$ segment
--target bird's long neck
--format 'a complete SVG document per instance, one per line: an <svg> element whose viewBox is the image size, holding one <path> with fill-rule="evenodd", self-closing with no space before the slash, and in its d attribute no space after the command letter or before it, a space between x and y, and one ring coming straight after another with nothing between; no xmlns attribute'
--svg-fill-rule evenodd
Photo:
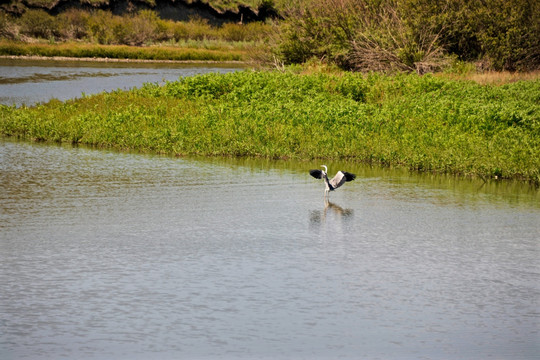
<svg viewBox="0 0 540 360"><path fill-rule="evenodd" d="M329 180L326 172L324 171L323 170L322 175L323 179L325 183L327 189L332 190L333 190L333 188L329 182Z"/></svg>

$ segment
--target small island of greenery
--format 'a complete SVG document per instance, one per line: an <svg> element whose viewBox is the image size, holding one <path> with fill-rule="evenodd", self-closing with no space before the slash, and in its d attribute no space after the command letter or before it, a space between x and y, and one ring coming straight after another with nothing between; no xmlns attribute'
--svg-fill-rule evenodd
<svg viewBox="0 0 540 360"><path fill-rule="evenodd" d="M0 14L0 54L15 56L27 55L164 60L192 60L239 61L251 64L249 70L223 75L202 75L161 85L147 84L138 89L105 93L64 102L55 101L30 107L0 106L0 134L42 141L66 142L181 155L191 154L309 159L319 158L342 159L435 172L492 178L514 178L540 185L540 38L537 1L510 0L432 2L425 0L340 0L239 3L255 14L263 8L270 14L262 21L240 17L242 23L197 17L184 21L163 18L159 12L165 1L140 1L140 7L124 14L75 6L57 14L37 1L25 1L42 5L22 9L4 6ZM215 13L242 14L238 7Z"/></svg>

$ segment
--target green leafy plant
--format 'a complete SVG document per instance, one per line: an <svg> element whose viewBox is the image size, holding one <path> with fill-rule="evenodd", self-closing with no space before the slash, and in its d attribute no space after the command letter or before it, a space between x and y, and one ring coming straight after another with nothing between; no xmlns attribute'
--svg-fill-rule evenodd
<svg viewBox="0 0 540 360"><path fill-rule="evenodd" d="M139 89L100 94L62 103L55 101L29 108L0 107L0 134L38 140L82 143L98 146L176 154L188 154L310 159L321 158L367 162L390 166L402 166L414 170L458 174L468 176L514 178L540 184L540 83L538 79L498 85L480 85L474 82L427 75L401 74L391 76L374 73L367 75L348 73L320 73L300 74L293 72L244 71L222 75L210 74L186 78L163 85L147 84Z"/></svg>

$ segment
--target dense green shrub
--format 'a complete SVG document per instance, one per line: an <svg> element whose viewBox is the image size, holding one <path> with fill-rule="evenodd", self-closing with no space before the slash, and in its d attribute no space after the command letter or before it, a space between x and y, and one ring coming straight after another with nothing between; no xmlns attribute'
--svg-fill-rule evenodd
<svg viewBox="0 0 540 360"><path fill-rule="evenodd" d="M89 34L87 30L89 23L90 14L84 11L72 9L58 15L57 19L59 35L62 39L69 40L76 40L88 38Z"/></svg>
<svg viewBox="0 0 540 360"><path fill-rule="evenodd" d="M88 19L89 37L100 44L114 44L141 45L159 40L164 40L168 38L167 33L167 28L154 12L146 10L129 17L116 16L108 12L100 11L91 14Z"/></svg>
<svg viewBox="0 0 540 360"><path fill-rule="evenodd" d="M18 21L20 25L20 32L23 34L28 36L47 39L58 34L58 26L55 18L43 10L27 10L20 18Z"/></svg>
<svg viewBox="0 0 540 360"><path fill-rule="evenodd" d="M47 39L54 37L60 40L84 40L100 44L131 45L145 45L173 40L177 42L184 41L218 40L232 42L262 42L268 35L270 26L262 23L232 24L225 24L220 27L210 25L207 20L195 18L185 22L178 22L160 19L155 11L143 10L128 16L119 16L107 11L99 10L90 12L76 9L72 9L53 17L43 10L27 10L15 24L11 18L0 12L0 37L13 38L13 26L19 26L21 34L31 37Z"/></svg>
<svg viewBox="0 0 540 360"><path fill-rule="evenodd" d="M110 44L114 42L114 38L113 27L121 27L121 22L116 19L112 14L104 11L99 11L94 13L89 17L87 25L88 31L88 36L91 41L96 42L100 44Z"/></svg>
<svg viewBox="0 0 540 360"><path fill-rule="evenodd" d="M216 37L216 29L210 25L208 23L205 19L196 18L186 22L177 22L172 25L174 37L175 41L184 40L192 40L215 39Z"/></svg>
<svg viewBox="0 0 540 360"><path fill-rule="evenodd" d="M270 30L270 26L266 24L258 22L251 22L253 23L241 24L227 23L223 25L218 30L219 38L226 41L259 41L264 39L268 37Z"/></svg>

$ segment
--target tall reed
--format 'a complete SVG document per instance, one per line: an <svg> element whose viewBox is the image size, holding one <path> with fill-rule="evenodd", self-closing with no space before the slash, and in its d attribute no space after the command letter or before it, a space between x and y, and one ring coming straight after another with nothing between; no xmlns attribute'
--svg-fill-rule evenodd
<svg viewBox="0 0 540 360"><path fill-rule="evenodd" d="M39 56L50 57L57 56L61 57L127 59L187 61L189 60L208 61L246 61L249 59L247 50L240 48L231 47L226 44L213 46L213 48L209 48L189 46L177 47L179 46L165 46L134 47L123 45L105 45L72 43L50 44L41 43L33 44L26 44L18 42L0 40L0 55L21 56Z"/></svg>

